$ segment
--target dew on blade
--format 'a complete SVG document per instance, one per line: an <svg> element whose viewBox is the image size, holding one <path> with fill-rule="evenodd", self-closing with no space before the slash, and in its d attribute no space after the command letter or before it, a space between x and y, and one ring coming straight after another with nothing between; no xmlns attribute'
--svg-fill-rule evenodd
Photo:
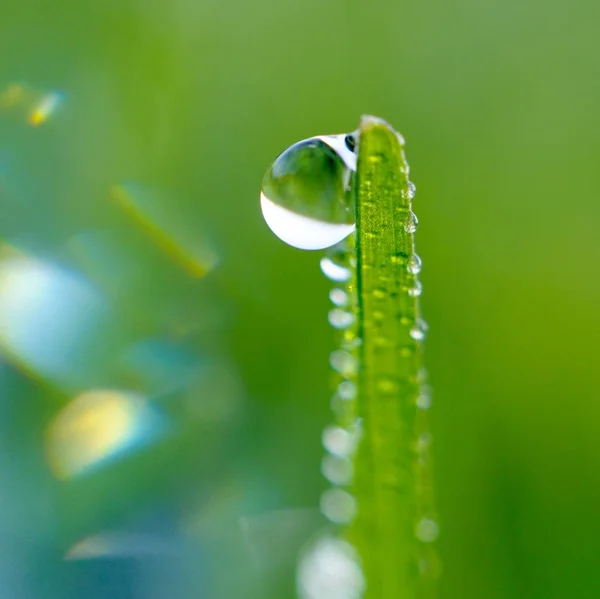
<svg viewBox="0 0 600 599"><path fill-rule="evenodd" d="M407 269L410 274L419 274L421 270L422 266L422 262L420 257L415 253L410 258L407 265Z"/></svg>
<svg viewBox="0 0 600 599"><path fill-rule="evenodd" d="M301 599L360 599L363 595L366 585L365 578L356 551L347 541L330 537L323 537L314 542L301 558L298 568L297 574L298 594Z"/></svg>
<svg viewBox="0 0 600 599"><path fill-rule="evenodd" d="M424 517L416 523L415 531L416 537L421 541L425 543L429 543L433 542L437 539L439 532L439 528L437 523L434 519Z"/></svg>
<svg viewBox="0 0 600 599"><path fill-rule="evenodd" d="M404 224L404 228L407 233L415 233L417 229L418 225L418 219L416 215L412 212L410 212Z"/></svg>
<svg viewBox="0 0 600 599"><path fill-rule="evenodd" d="M348 306L350 298L347 292L340 288L334 288L330 291L329 295L331 302L336 306L340 307L344 307Z"/></svg>
<svg viewBox="0 0 600 599"><path fill-rule="evenodd" d="M356 499L349 493L342 489L334 487L323 492L320 501L320 510L327 519L336 524L344 524L352 521L356 515L357 511Z"/></svg>
<svg viewBox="0 0 600 599"><path fill-rule="evenodd" d="M324 477L332 484L341 486L350 484L352 480L353 472L352 462L346 457L330 455L325 455L322 460L321 465L321 470Z"/></svg>
<svg viewBox="0 0 600 599"><path fill-rule="evenodd" d="M260 197L263 216L274 234L287 244L300 249L313 250L325 249L340 242L355 230L355 215L351 187L352 176L356 168L356 156L345 141L348 136L342 134L316 137L298 142L279 155L264 176Z"/></svg>

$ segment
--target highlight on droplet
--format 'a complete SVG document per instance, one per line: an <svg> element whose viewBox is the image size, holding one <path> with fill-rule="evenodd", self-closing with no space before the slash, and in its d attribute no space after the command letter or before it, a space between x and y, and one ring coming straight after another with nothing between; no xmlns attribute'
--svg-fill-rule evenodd
<svg viewBox="0 0 600 599"><path fill-rule="evenodd" d="M50 117L53 116L63 103L65 99L65 93L58 91L53 91L42 96L34 105L28 115L28 121L30 125L37 127L47 122Z"/></svg>
<svg viewBox="0 0 600 599"><path fill-rule="evenodd" d="M47 427L45 440L47 461L53 473L60 479L67 479L81 476L147 445L161 437L166 430L164 416L143 397L133 392L107 389L86 391L76 397L56 415Z"/></svg>
<svg viewBox="0 0 600 599"><path fill-rule="evenodd" d="M113 200L137 225L144 230L166 255L195 278L201 278L214 269L218 262L217 254L204 233L198 231L198 227L191 224L189 219L178 208L169 193L133 182L125 182L112 186L110 193Z"/></svg>

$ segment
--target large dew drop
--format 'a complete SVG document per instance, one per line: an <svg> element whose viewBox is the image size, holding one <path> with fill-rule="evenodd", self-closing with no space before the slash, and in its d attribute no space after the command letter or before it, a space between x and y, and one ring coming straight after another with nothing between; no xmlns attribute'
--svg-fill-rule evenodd
<svg viewBox="0 0 600 599"><path fill-rule="evenodd" d="M354 206L351 191L351 183L356 167L356 160L354 135L340 135L320 136L298 142L287 149L278 157L265 174L260 198L262 213L269 227L281 240L296 248L310 250L323 249L337 244L354 231L355 225Z"/></svg>

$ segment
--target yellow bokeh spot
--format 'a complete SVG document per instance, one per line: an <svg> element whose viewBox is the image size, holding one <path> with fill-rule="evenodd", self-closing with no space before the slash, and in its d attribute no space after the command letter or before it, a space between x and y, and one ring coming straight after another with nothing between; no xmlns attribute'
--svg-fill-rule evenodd
<svg viewBox="0 0 600 599"><path fill-rule="evenodd" d="M94 390L83 393L62 409L50 424L46 433L46 446L48 462L55 475L60 478L70 478L84 473L97 465L126 451L137 445L146 438L152 423L148 419L151 411L145 400L137 394L114 390Z"/></svg>
<svg viewBox="0 0 600 599"><path fill-rule="evenodd" d="M29 115L28 120L29 124L35 127L39 126L46 122L56 111L59 107L63 100L63 95L58 92L51 92L51 93L44 95L34 106Z"/></svg>

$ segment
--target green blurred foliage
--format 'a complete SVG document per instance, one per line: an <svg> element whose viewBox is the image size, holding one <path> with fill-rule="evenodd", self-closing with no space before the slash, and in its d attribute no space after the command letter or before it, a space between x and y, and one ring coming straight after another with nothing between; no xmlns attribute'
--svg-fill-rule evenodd
<svg viewBox="0 0 600 599"><path fill-rule="evenodd" d="M599 597L600 409L598 350L600 315L598 168L600 105L598 24L600 4L591 0L406 2L338 0L295 2L89 0L23 1L0 6L0 92L15 81L32 90L65 92L64 105L38 128L28 125L20 107L0 108L0 239L28 255L78 269L109 299L113 329L98 328L81 363L96 374L90 384L143 391L154 386L146 378L165 362L161 352L135 375L122 352L151 338L191 357L193 380L186 379L175 366L165 376L185 379L178 388L153 398L172 424L168 436L80 479L56 480L44 460L44 429L81 388L63 389L25 372L7 357L0 376L0 595L16 599L201 597L205 598L294 597L294 563L296 551L322 523L318 517L320 433L330 419L328 357L334 337L326 322L328 282L319 274L318 255L287 248L268 231L259 213L258 194L265 167L289 144L312 135L350 131L364 112L383 116L404 134L417 193L414 206L421 222L416 244L423 259L423 309L430 326L425 354L435 395L432 412L444 574L440 590L442 599L579 599ZM170 208L203 240L212 240L221 261L204 279L193 278L111 199L110 188L128 181L168 192ZM142 556L85 561L62 561L70 547L93 534L121 530L149 533L165 548ZM94 233L103 239L99 249L82 251L81 240Z"/></svg>

